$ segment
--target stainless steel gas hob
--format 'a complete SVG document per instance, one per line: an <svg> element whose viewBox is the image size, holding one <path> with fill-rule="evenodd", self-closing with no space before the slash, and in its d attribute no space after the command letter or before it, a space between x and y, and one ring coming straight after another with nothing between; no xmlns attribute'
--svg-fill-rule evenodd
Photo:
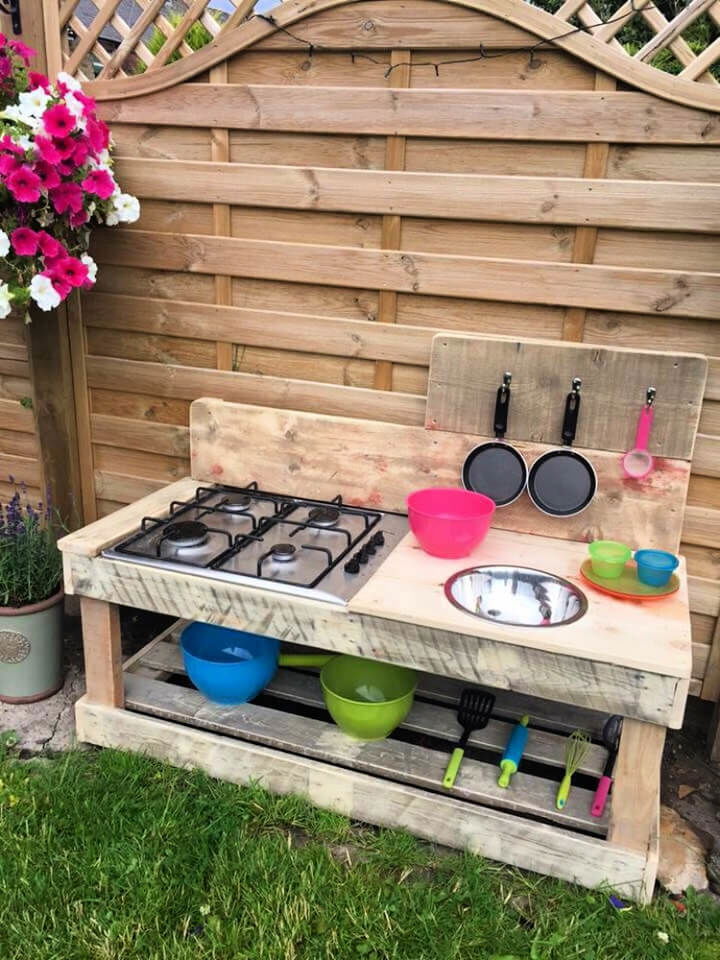
<svg viewBox="0 0 720 960"><path fill-rule="evenodd" d="M164 516L143 518L140 528L102 553L109 558L278 591L344 605L356 593L409 530L406 515L346 505L339 496L331 501L304 499L265 492L252 483L243 488L218 485L198 487L192 500L171 502Z"/></svg>

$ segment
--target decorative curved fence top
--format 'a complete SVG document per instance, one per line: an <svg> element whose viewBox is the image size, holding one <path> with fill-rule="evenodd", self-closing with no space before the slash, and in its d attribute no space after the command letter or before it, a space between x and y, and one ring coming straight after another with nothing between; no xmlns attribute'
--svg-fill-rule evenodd
<svg viewBox="0 0 720 960"><path fill-rule="evenodd" d="M358 0L288 0L277 5L270 0L59 0L59 19L64 70L91 84L97 99L130 97L155 91L186 80L219 63L234 51L244 49L280 30L287 30L311 14L354 3ZM449 3L495 17L537 36L539 44L554 44L629 84L678 103L720 111L720 0L677 0L536 0L538 6L522 0L445 0ZM302 49L304 41L299 32L285 35Z"/></svg>

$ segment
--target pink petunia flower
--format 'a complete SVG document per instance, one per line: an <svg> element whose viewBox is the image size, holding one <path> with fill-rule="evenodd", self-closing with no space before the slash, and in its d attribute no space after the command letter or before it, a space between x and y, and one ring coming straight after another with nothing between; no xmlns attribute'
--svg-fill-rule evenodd
<svg viewBox="0 0 720 960"><path fill-rule="evenodd" d="M28 78L30 89L35 89L40 87L47 91L50 86L50 82L47 76L39 72L33 71L28 71Z"/></svg>
<svg viewBox="0 0 720 960"><path fill-rule="evenodd" d="M18 256L34 256L38 249L38 237L35 231L27 227L18 227L11 233L10 238L13 249Z"/></svg>
<svg viewBox="0 0 720 960"><path fill-rule="evenodd" d="M0 139L0 149L14 153L18 155L24 155L25 151L23 147L14 140L9 134L4 134Z"/></svg>
<svg viewBox="0 0 720 960"><path fill-rule="evenodd" d="M45 231L41 230L36 233L37 238L38 248L46 260L46 267L48 260L63 258L67 256L67 252L62 243Z"/></svg>
<svg viewBox="0 0 720 960"><path fill-rule="evenodd" d="M88 192L97 196L103 199L107 199L115 192L116 186L114 179L107 170L99 169L95 169L90 172L81 183L82 188Z"/></svg>
<svg viewBox="0 0 720 960"><path fill-rule="evenodd" d="M77 258L69 256L55 262L53 267L52 274L53 286L58 281L69 284L73 287L79 287L88 279L88 267Z"/></svg>
<svg viewBox="0 0 720 960"><path fill-rule="evenodd" d="M73 94L76 100L83 104L83 113L86 117L95 109L96 105L95 99L85 94L79 90L74 90Z"/></svg>
<svg viewBox="0 0 720 960"><path fill-rule="evenodd" d="M83 194L79 185L73 182L61 183L61 184L50 191L50 198L54 208L57 213L64 213L68 211L76 213L82 210L83 202Z"/></svg>
<svg viewBox="0 0 720 960"><path fill-rule="evenodd" d="M54 288L63 301L68 296L72 289L72 287L70 283L54 275L51 271L45 270L42 274L43 276L47 276L51 281Z"/></svg>
<svg viewBox="0 0 720 960"><path fill-rule="evenodd" d="M23 164L9 175L6 182L6 186L16 200L22 203L36 203L40 197L40 179L29 166Z"/></svg>
<svg viewBox="0 0 720 960"><path fill-rule="evenodd" d="M53 138L53 145L59 153L61 160L69 159L75 150L76 142L75 138L69 137L63 137Z"/></svg>
<svg viewBox="0 0 720 960"><path fill-rule="evenodd" d="M79 167L84 165L90 152L90 146L86 138L76 140L76 144L72 156L71 161L75 166Z"/></svg>
<svg viewBox="0 0 720 960"><path fill-rule="evenodd" d="M58 103L45 111L42 118L45 130L53 137L60 138L66 138L75 128L75 118L68 108L62 103Z"/></svg>
<svg viewBox="0 0 720 960"><path fill-rule="evenodd" d="M21 167L21 161L13 154L8 153L0 156L0 176L8 177L12 173Z"/></svg>
<svg viewBox="0 0 720 960"><path fill-rule="evenodd" d="M34 170L40 179L42 187L46 192L58 186L61 182L61 178L55 166L42 160L38 160L34 166Z"/></svg>
<svg viewBox="0 0 720 960"><path fill-rule="evenodd" d="M109 128L101 121L94 117L89 117L87 121L86 134L92 149L97 155L109 146Z"/></svg>
<svg viewBox="0 0 720 960"><path fill-rule="evenodd" d="M29 64L30 60L37 55L37 51L23 43L22 41L12 40L14 41L9 41L9 47L22 58L26 65Z"/></svg>
<svg viewBox="0 0 720 960"><path fill-rule="evenodd" d="M89 219L88 213L83 209L79 210L79 211L71 213L69 219L70 225L74 228L78 228L84 225Z"/></svg>
<svg viewBox="0 0 720 960"><path fill-rule="evenodd" d="M0 80L3 80L10 76L12 72L12 65L9 57L4 56L0 56Z"/></svg>
<svg viewBox="0 0 720 960"><path fill-rule="evenodd" d="M34 140L34 145L40 158L50 164L57 164L61 161L62 157L60 150L50 138L37 135Z"/></svg>

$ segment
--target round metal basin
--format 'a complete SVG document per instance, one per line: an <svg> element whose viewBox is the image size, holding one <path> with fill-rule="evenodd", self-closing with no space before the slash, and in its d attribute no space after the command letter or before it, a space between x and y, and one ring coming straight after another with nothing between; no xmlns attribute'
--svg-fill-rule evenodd
<svg viewBox="0 0 720 960"><path fill-rule="evenodd" d="M572 623L584 615L588 606L585 594L577 587L567 580L536 569L508 566L493 565L475 567L457 572L445 584L446 597L458 608L483 619L513 626L552 626Z"/></svg>

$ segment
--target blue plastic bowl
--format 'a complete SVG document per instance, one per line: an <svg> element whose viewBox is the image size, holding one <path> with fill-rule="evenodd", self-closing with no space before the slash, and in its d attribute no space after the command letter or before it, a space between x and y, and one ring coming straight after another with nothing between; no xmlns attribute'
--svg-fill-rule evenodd
<svg viewBox="0 0 720 960"><path fill-rule="evenodd" d="M637 575L639 580L646 585L661 587L667 584L673 572L679 564L679 559L669 552L649 549L637 550L634 556L637 566Z"/></svg>
<svg viewBox="0 0 720 960"><path fill-rule="evenodd" d="M209 700L222 705L237 705L253 699L266 687L276 672L280 643L277 639L199 622L195 622L187 626L181 634L180 641L186 672L192 682Z"/></svg>

